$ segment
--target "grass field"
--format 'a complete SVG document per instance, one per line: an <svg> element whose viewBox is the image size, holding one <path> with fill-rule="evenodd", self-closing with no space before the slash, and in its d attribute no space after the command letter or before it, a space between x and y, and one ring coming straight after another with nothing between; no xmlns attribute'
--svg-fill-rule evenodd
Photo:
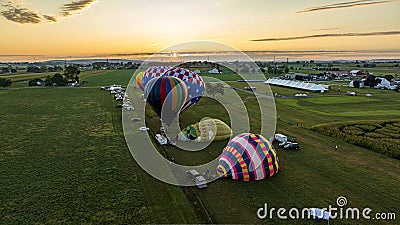
<svg viewBox="0 0 400 225"><path fill-rule="evenodd" d="M375 90L372 98L344 96L340 94L311 94L313 98L299 99L276 99L278 118L277 131L296 137L301 147L300 151L292 152L277 149L281 163L282 169L274 178L256 182L241 182L224 179L211 183L207 189L181 188L165 184L151 177L138 166L130 154L123 137L120 110L113 108L117 104L108 93L89 86L104 86L112 84L127 84L133 71L114 71L86 77L82 79L89 82L87 88L79 88L0 90L0 98L2 146L0 153L0 224L65 223L110 224L153 223L217 223L320 224L314 221L280 220L276 217L272 220L259 220L256 215L258 209L266 203L271 207L321 207L336 206L336 197L345 196L349 200L349 207L370 208L375 212L399 212L400 200L400 165L399 161L333 137L326 136L310 129L314 125L336 121L390 119L399 119L399 108L393 102L399 99L398 93ZM206 150L196 153L188 153L171 148L164 149L165 157L175 156L178 163L200 163L217 156L227 142L222 141L215 143ZM214 100L203 98L199 104L181 116L181 122L186 125L204 116L226 119L226 113ZM246 98L246 107L253 112L251 118L253 131L259 126L255 99L251 94L239 92L242 98ZM393 221L333 220L330 224L399 224L399 218ZM272 91L292 96L296 90L272 87ZM149 126L159 129L159 122L157 116L148 120ZM334 145L340 146L338 151L333 150ZM368 115L359 115L366 110ZM209 108L216 109L210 112Z"/></svg>
<svg viewBox="0 0 400 225"><path fill-rule="evenodd" d="M27 73L8 75L6 75L0 76L4 78L10 79L13 83L11 87L14 88L28 87L29 86L28 82L33 79L44 79L48 76L52 76L57 73L53 72L52 73L48 72L49 73ZM109 73L111 71L82 71L79 76L81 77L83 82L84 78L105 73Z"/></svg>
<svg viewBox="0 0 400 225"><path fill-rule="evenodd" d="M134 71L130 70L123 70L119 71L104 71L104 72L94 76L86 76L82 78L82 81L86 81L89 83L85 86L107 86L115 84L126 85L127 85L130 79L134 73Z"/></svg>
<svg viewBox="0 0 400 225"><path fill-rule="evenodd" d="M399 184L399 175L396 171L400 166L399 162L370 151L333 138L330 138L294 124L284 121L289 114L291 118L300 117L298 112L306 109L304 121L314 119L314 115L306 110L319 111L319 104L328 105L332 108L348 109L348 105L359 101L353 99L345 100L340 99L339 104L331 105L334 101L329 98L342 98L340 97L324 97L329 99L324 101L321 96L320 101L312 100L314 105L307 108L291 109L284 112L278 110L286 105L288 101L277 102L278 112L282 117L278 124L278 131L296 137L302 147L300 152L286 152L278 149L283 169L277 176L262 182L252 182L246 183L226 180L222 180L212 183L207 190L197 191L214 221L218 223L260 223L255 214L257 207L261 207L265 203L287 207L291 206L302 207L333 204L335 198L342 195L348 196L354 207L358 205L373 205L383 211L388 210L392 207L397 208L398 201L395 196L400 190L393 185ZM212 153L224 147L225 143L216 142L200 154L186 153L175 149L165 150L174 156L178 163L194 162L201 163L216 157ZM255 111L255 98L250 98L248 93L241 93L242 97L247 97L246 107ZM196 110L185 112L181 119L185 121L198 116ZM329 120L329 116L325 112L320 112L321 117L311 121L316 123L320 119ZM340 146L340 153L333 151L334 143ZM358 224L353 221L341 221L337 224ZM157 118L153 121L154 129L158 129L159 122ZM281 224L279 220L268 220L269 224ZM379 172L372 166L379 162ZM287 224L298 224L298 221L288 221ZM203 105L214 104L208 99ZM384 204L379 203L381 197L386 199ZM347 119L333 113L332 116L336 116L341 119ZM297 99L290 99L294 101L288 105L296 104ZM213 115L224 118L222 114ZM357 112L360 108L355 108L353 112ZM378 191L379 195L370 195ZM374 116L380 117L377 112ZM342 111L335 110L338 114ZM216 108L215 112L221 112ZM365 102L369 102L368 98Z"/></svg>
<svg viewBox="0 0 400 225"><path fill-rule="evenodd" d="M180 188L161 183L148 175L138 167L127 149L122 132L121 119L121 111L113 108L115 104L110 94L94 89L61 89L40 89L6 90L0 91L1 107L1 118L0 123L2 138L2 146L0 155L0 224L58 224L62 223L71 224L83 223L91 224L160 223L187 223L199 222L194 212Z"/></svg>

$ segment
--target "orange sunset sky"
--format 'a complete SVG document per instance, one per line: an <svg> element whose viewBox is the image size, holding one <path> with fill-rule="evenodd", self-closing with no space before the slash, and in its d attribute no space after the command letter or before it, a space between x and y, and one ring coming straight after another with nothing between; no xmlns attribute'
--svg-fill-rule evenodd
<svg viewBox="0 0 400 225"><path fill-rule="evenodd" d="M69 0L36 1L32 0L0 0L0 55L26 55L30 54L55 55L74 55L154 52L180 42L195 40L208 40L222 42L233 46L241 50L400 50L400 0L354 0L350 1L304 0L200 0Z"/></svg>

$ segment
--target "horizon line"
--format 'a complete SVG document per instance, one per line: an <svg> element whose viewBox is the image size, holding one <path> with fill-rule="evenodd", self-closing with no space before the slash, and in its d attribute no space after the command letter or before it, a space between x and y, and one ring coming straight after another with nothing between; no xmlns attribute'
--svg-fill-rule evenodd
<svg viewBox="0 0 400 225"><path fill-rule="evenodd" d="M92 57L115 56L140 55L159 54L182 53L180 54L191 53L195 53L199 54L204 53L233 53L238 51L229 50L227 51L221 50L214 51L174 51L166 52L168 51L152 52L143 52L121 53L111 53L89 54L79 54L70 55L72 54L65 55L59 54L61 55L45 54L0 54L0 56L7 57L27 56L38 57ZM383 53L400 52L400 49L387 49L383 50L244 50L239 52L258 53L264 53L268 52L277 53L336 53L355 53L359 52L370 53Z"/></svg>

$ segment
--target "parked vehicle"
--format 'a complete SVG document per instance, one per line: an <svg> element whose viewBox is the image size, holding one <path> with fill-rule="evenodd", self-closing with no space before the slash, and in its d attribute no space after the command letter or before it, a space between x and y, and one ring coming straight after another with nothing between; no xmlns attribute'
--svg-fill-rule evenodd
<svg viewBox="0 0 400 225"><path fill-rule="evenodd" d="M288 140L287 136L286 136L282 134L275 134L275 135L274 137L276 141L280 143L284 143L288 142Z"/></svg>
<svg viewBox="0 0 400 225"><path fill-rule="evenodd" d="M146 127L140 127L139 130L142 131L148 131L150 129Z"/></svg>
<svg viewBox="0 0 400 225"><path fill-rule="evenodd" d="M187 175L189 176L199 189L202 189L208 187L207 184L207 180L202 176L201 176L199 172L195 170L188 170L190 171L186 171Z"/></svg>
<svg viewBox="0 0 400 225"><path fill-rule="evenodd" d="M299 145L298 143L294 143L288 142L290 143L285 143L287 144L283 146L283 149L288 150L297 150L299 149Z"/></svg>

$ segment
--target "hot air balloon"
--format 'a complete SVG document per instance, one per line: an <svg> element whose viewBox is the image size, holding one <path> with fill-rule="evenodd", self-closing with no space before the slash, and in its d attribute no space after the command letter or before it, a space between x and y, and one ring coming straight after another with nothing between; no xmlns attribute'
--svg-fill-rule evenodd
<svg viewBox="0 0 400 225"><path fill-rule="evenodd" d="M145 87L145 94L147 101L160 116L164 123L168 125L176 118L187 99L188 93L186 84L179 78L173 77L162 76L162 77L153 78Z"/></svg>
<svg viewBox="0 0 400 225"><path fill-rule="evenodd" d="M194 72L186 69L177 67L178 68L172 68L165 72L164 76L171 76L179 78L185 82L188 88L188 91L189 95L187 101L184 105L182 109L182 111L184 111L196 104L201 98L204 94L204 89L205 85L203 80L201 76Z"/></svg>
<svg viewBox="0 0 400 225"><path fill-rule="evenodd" d="M227 124L222 121L217 119L208 118L200 121L187 127L179 134L177 139L180 141L206 142L214 140L216 141L220 140L229 139L232 134L232 130Z"/></svg>
<svg viewBox="0 0 400 225"><path fill-rule="evenodd" d="M145 88L147 84L151 79L162 76L166 71L170 69L170 67L166 66L155 66L148 68L144 73L142 79L142 83L144 88Z"/></svg>
<svg viewBox="0 0 400 225"><path fill-rule="evenodd" d="M142 80L144 73L145 72L141 72L137 74L136 77L136 82L139 87L143 92L144 88Z"/></svg>
<svg viewBox="0 0 400 225"><path fill-rule="evenodd" d="M271 177L279 172L280 166L277 153L270 142L260 135L256 134L245 133L237 136L230 141L223 151L218 162L217 172L221 177L232 178L230 179L245 181L260 180Z"/></svg>

